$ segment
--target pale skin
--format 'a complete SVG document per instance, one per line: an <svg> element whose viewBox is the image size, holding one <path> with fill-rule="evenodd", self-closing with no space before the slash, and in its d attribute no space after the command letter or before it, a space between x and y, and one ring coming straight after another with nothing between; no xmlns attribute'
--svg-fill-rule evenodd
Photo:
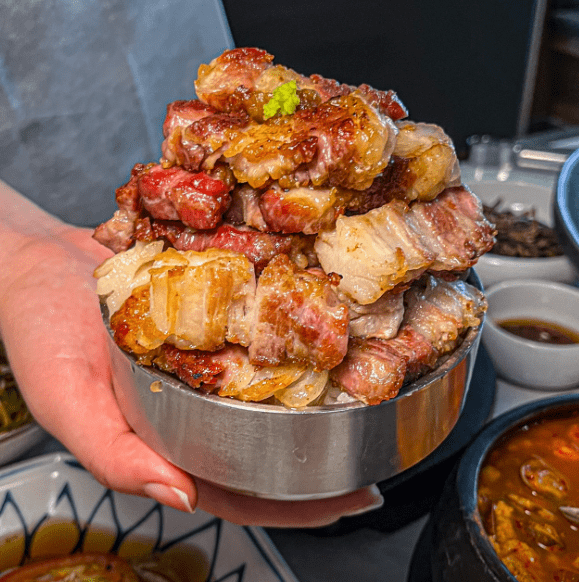
<svg viewBox="0 0 579 582"><path fill-rule="evenodd" d="M3 211L0 226L0 330L16 380L33 415L44 428L55 437L103 484L120 492L151 497L162 503L184 511L193 511L196 507L235 523L276 527L315 527L330 524L342 516L356 514L379 506L383 501L376 488L365 488L347 495L323 500L300 502L260 500L229 492L195 478L170 463L152 450L133 432L121 413L114 396L110 357L95 290L94 268L113 253L92 239L92 230L68 225L40 209L0 180L0 207Z"/></svg>

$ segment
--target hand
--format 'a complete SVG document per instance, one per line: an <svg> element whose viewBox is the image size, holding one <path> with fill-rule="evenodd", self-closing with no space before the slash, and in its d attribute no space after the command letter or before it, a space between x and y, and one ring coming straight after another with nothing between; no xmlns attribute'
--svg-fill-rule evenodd
<svg viewBox="0 0 579 582"><path fill-rule="evenodd" d="M382 499L375 489L368 488L340 497L318 501L292 502L262 500L229 492L202 481L195 482L193 477L170 463L152 450L133 432L121 413L114 396L106 333L101 317L92 274L95 267L112 254L91 238L92 231L66 225L32 206L25 211L39 213L35 218L36 228L29 227L9 237L4 231L4 251L0 263L0 330L15 377L32 414L45 429L52 434L104 485L120 492L152 497L161 503L191 512L196 506L214 515L239 524L287 527L310 527L328 525L343 515L358 513L381 505ZM14 192L4 189L4 195L17 196ZM19 221L11 216L11 222L16 225Z"/></svg>

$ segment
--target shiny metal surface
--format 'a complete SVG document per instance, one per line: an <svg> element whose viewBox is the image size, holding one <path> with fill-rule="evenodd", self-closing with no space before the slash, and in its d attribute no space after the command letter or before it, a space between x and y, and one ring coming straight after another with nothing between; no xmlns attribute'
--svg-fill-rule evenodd
<svg viewBox="0 0 579 582"><path fill-rule="evenodd" d="M194 391L176 379L153 369L139 366L110 339L110 349L114 364L114 386L119 405L133 429L151 448L191 474L229 489L264 498L295 500L322 498L342 494L392 477L423 459L439 445L454 427L463 406L476 356L480 337L480 327L468 332L462 344L439 368L402 389L396 398L376 406L367 406L357 403L320 407L297 411L278 406L236 401Z"/></svg>

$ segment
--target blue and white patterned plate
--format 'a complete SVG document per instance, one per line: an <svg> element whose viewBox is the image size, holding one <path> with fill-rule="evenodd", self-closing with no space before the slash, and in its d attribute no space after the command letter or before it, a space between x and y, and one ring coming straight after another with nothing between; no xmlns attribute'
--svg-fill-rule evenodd
<svg viewBox="0 0 579 582"><path fill-rule="evenodd" d="M120 494L103 487L68 452L41 456L0 470L0 563L9 553L14 564L22 563L31 557L41 557L58 547L58 553L67 554L83 550L96 550L125 554L138 543L141 550L145 539L152 551L162 553L176 549L189 551L203 557L204 562L202 580L214 582L244 582L256 580L267 582L298 582L261 528L237 526L198 510L193 514L187 514L161 505L150 499ZM62 529L66 530L66 536L57 543L46 543L46 538Z"/></svg>

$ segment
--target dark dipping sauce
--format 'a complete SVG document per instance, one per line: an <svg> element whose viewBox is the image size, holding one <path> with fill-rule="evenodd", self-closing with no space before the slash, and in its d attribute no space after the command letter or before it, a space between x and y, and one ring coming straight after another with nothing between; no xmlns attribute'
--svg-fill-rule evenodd
<svg viewBox="0 0 579 582"><path fill-rule="evenodd" d="M542 343L561 345L579 344L579 332L577 332L554 323L531 319L508 319L498 321L497 324L503 329L524 339L530 340Z"/></svg>
<svg viewBox="0 0 579 582"><path fill-rule="evenodd" d="M560 507L579 507L579 414L576 410L560 413L557 417L544 419L525 425L501 439L486 458L480 471L478 487L478 508L485 529L490 541L499 557L519 582L579 582L579 524L569 520L561 511Z"/></svg>

